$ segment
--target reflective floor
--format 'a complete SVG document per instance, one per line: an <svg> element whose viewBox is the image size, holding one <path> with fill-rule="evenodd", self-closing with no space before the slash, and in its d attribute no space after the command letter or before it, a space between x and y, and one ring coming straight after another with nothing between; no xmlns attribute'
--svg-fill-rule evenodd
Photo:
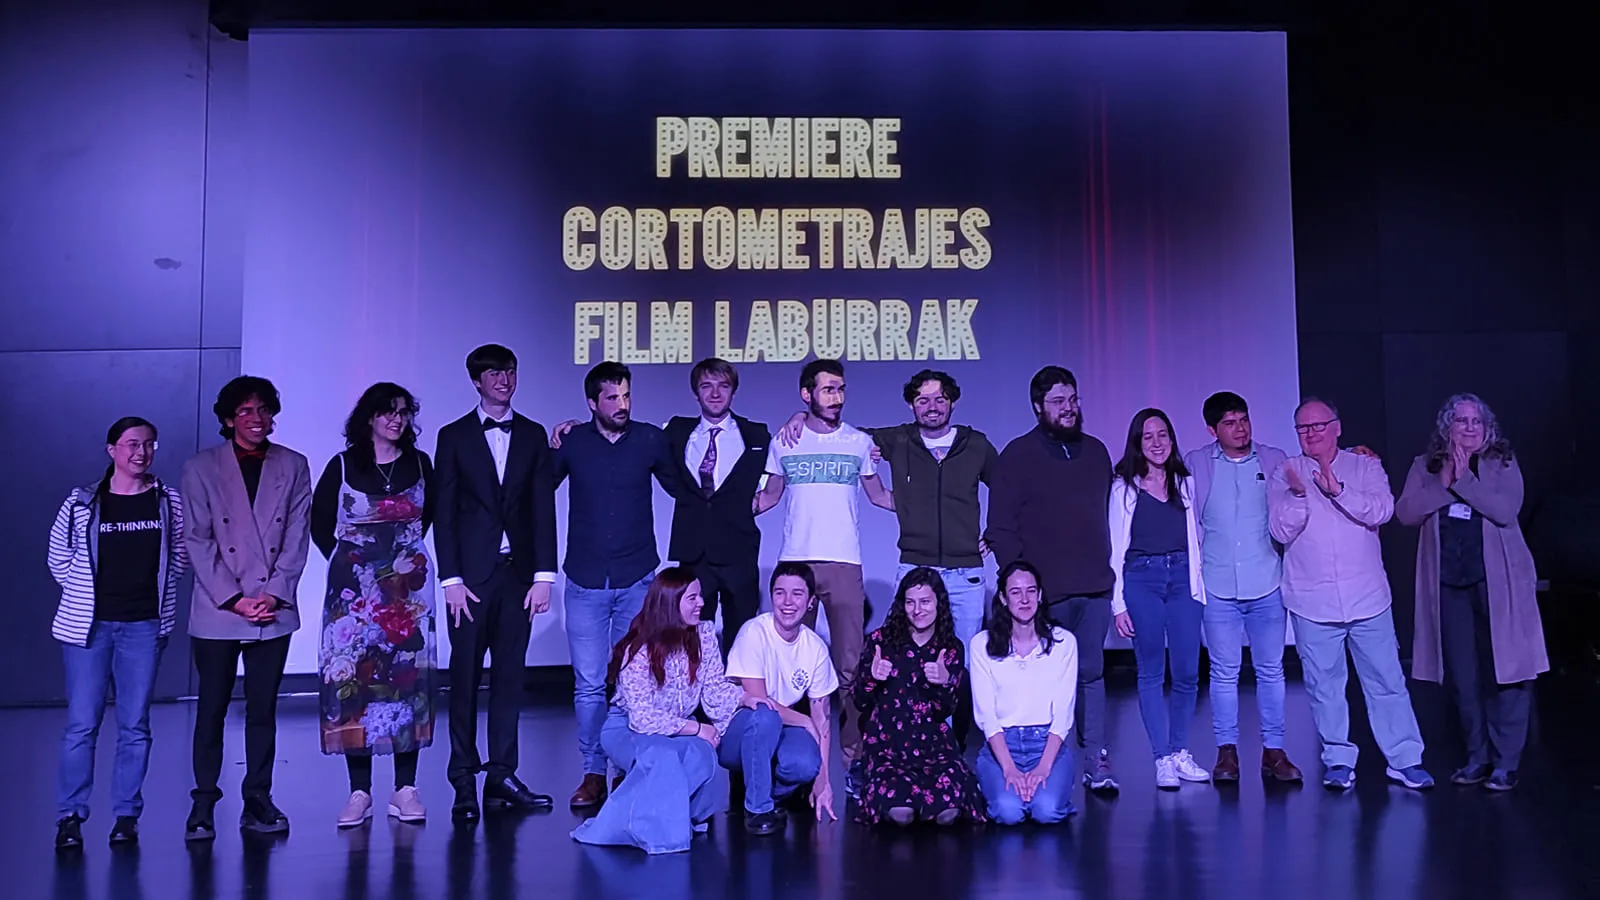
<svg viewBox="0 0 1600 900"><path fill-rule="evenodd" d="M1600 898L1600 774L1594 765L1594 685L1541 683L1539 724L1520 788L1507 796L1447 785L1423 795L1384 783L1382 759L1365 751L1356 792L1339 797L1316 787L1266 790L1251 768L1236 789L1187 784L1179 793L1157 792L1129 676L1114 679L1110 714L1122 794L1113 800L1075 798L1081 812L1063 827L893 833L846 823L793 825L782 838L748 838L738 818L719 817L689 853L651 859L635 851L581 847L568 837L578 818L564 808L541 816L488 818L476 828L459 830L449 824L444 745L423 752L421 790L434 818L420 827L378 820L343 833L333 826L348 791L342 760L318 754L314 700L285 699L281 713L276 798L294 825L285 840L244 839L234 827L239 798L231 796L217 809L220 835L213 847L186 848L181 836L190 777L188 751L193 707L183 703L155 709L155 746L139 848L114 851L106 845L111 734L102 739L95 809L81 854L61 858L52 851L55 769L62 710L0 710L0 770L5 780L5 877L17 898L494 898L544 897L733 898L1107 897L1188 900L1263 898ZM523 780L563 802L580 775L571 710L550 706L530 708L522 719ZM1427 764L1442 783L1458 761L1443 695L1428 685L1414 692L1428 745ZM1320 773L1303 690L1290 684L1290 754L1310 775ZM1214 759L1204 689L1190 742L1203 766ZM225 789L235 792L242 769L241 721L229 733ZM1258 755L1252 697L1243 697L1246 764ZM376 772L378 811L385 805L390 769L381 759ZM1371 736L1358 729L1358 744L1371 749Z"/></svg>

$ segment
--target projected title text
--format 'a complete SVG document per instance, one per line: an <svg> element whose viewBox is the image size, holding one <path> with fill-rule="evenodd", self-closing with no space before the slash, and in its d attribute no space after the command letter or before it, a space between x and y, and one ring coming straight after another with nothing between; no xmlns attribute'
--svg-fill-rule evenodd
<svg viewBox="0 0 1600 900"><path fill-rule="evenodd" d="M570 270L664 270L759 271L908 269L979 270L990 264L989 213L982 208L867 208L820 205L776 208L609 208L571 207L562 218L563 260ZM753 298L738 317L729 299L715 299L710 353L733 362L792 362L815 356L851 360L978 359L980 355L972 320L980 300L968 297L871 298L811 296ZM701 117L657 117L655 136L655 171L657 178L893 181L901 177L898 147L901 119ZM706 354L696 347L696 303L691 299L584 299L574 304L574 364L587 365L599 357L633 364L690 363Z"/></svg>

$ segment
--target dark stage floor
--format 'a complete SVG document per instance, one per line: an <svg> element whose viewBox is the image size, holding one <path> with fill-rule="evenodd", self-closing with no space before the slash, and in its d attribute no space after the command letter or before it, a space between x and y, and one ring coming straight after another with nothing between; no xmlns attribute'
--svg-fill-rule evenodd
<svg viewBox="0 0 1600 900"><path fill-rule="evenodd" d="M444 746L423 752L421 788L433 818L424 826L401 826L378 817L368 827L340 833L333 820L347 795L343 761L318 754L314 700L286 698L281 716L276 796L294 826L282 841L245 840L231 824L239 813L236 794L219 806L215 847L187 850L181 837L190 777L188 758L192 705L162 705L155 710L155 745L140 847L114 853L106 844L111 718L101 744L95 807L81 857L59 858L52 850L55 771L62 709L1 711L0 772L6 773L5 875L16 898L461 898L578 897L699 898L1132 897L1183 900L1266 898L1559 898L1600 896L1600 789L1593 761L1594 689L1541 684L1540 723L1519 790L1505 796L1443 783L1457 760L1448 742L1449 720L1437 688L1415 688L1429 749L1426 762L1442 786L1426 795L1387 785L1363 724L1358 789L1349 796L1332 795L1317 786L1267 791L1252 772L1232 791L1188 784L1178 793L1157 792L1131 685L1115 685L1110 708L1123 793L1116 800L1074 798L1082 811L1063 827L892 834L845 823L794 826L781 838L752 838L723 815L688 854L654 858L635 851L581 847L568 837L578 818L563 808L543 816L486 819L478 828L458 831L449 824ZM571 709L532 707L522 717L523 777L531 786L564 799L580 775ZM1310 776L1320 774L1304 693L1290 685L1290 752ZM1203 766L1213 759L1204 688L1192 743ZM234 793L241 770L241 721L233 720L224 787ZM379 761L378 813L387 801L388 762ZM1247 735L1255 727L1253 697L1242 697ZM1252 735L1242 756L1260 753Z"/></svg>

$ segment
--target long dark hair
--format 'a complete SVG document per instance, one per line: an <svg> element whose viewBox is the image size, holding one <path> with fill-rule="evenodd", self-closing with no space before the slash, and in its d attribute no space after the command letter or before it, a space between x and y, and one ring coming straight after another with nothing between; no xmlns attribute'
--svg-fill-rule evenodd
<svg viewBox="0 0 1600 900"><path fill-rule="evenodd" d="M134 416L127 416L119 419L110 426L107 433L106 442L107 446L115 445L126 432L139 427L147 428L151 431L153 440L158 438L158 432L155 425L142 417ZM108 463L98 490L102 494L110 492L110 480L115 471L115 461Z"/></svg>
<svg viewBox="0 0 1600 900"><path fill-rule="evenodd" d="M1014 620L1005 602L1005 596L1010 578L1019 573L1026 573L1033 577L1039 590L1040 597L1036 613L1032 621L1034 629L1044 653L1048 654L1054 642L1053 630L1048 620L1045 603L1045 587L1038 569L1026 560L1017 560L1000 569L997 580L997 590L992 600L987 626L987 650L992 659L1003 659L1010 655Z"/></svg>
<svg viewBox="0 0 1600 900"><path fill-rule="evenodd" d="M1472 457L1470 464L1476 474L1478 459L1491 459L1507 463L1515 457L1512 447L1501 431L1497 418L1485 402L1475 394L1463 392L1452 395L1444 403L1436 416L1435 427L1430 435L1425 455L1429 458L1426 467L1430 473L1438 473L1442 468L1444 460L1449 454L1450 431L1453 424L1455 406L1459 403L1466 402L1474 404L1479 411L1484 431L1484 444Z"/></svg>
<svg viewBox="0 0 1600 900"><path fill-rule="evenodd" d="M379 382L365 390L348 418L344 427L346 446L352 462L361 466L375 465L371 418L395 408L396 401L402 401L405 409L411 411L413 419L402 432L398 445L403 453L415 449L417 430L414 422L419 406L413 395L405 388L395 383Z"/></svg>
<svg viewBox="0 0 1600 900"><path fill-rule="evenodd" d="M684 624L679 605L688 586L697 580L692 570L685 567L670 567L657 574L649 586L640 611L631 623L628 631L615 648L607 672L607 685L615 686L622 668L639 651L646 652L652 674L658 686L664 685L666 676L665 665L668 658L680 650L688 656L690 683L694 682L700 663L700 643L696 626Z"/></svg>
<svg viewBox="0 0 1600 900"><path fill-rule="evenodd" d="M960 649L960 642L955 633L948 592L939 573L930 567L920 566L909 571L899 584L894 602L889 611L882 627L883 642L888 649L901 649L912 645L912 627L905 607L907 594L912 587L928 586L935 594L937 611L931 644L937 649Z"/></svg>
<svg viewBox="0 0 1600 900"><path fill-rule="evenodd" d="M1168 430L1171 447L1169 456L1164 466L1167 486L1167 502L1180 507L1184 506L1180 491L1181 480L1190 474L1182 459L1171 420L1164 411L1154 408L1147 408L1140 411L1133 417L1129 430L1124 454L1114 468L1115 475L1125 480L1127 484L1137 490L1140 480L1148 473L1149 465L1142 448L1142 436L1145 425L1151 418L1159 418Z"/></svg>

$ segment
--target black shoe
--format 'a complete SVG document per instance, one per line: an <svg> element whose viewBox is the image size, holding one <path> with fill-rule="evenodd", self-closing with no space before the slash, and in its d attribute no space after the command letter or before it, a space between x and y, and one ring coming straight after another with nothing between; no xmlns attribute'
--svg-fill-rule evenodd
<svg viewBox="0 0 1600 900"><path fill-rule="evenodd" d="M1516 786L1519 779L1516 770L1495 770L1491 776L1483 783L1484 788L1490 791L1505 792L1513 790Z"/></svg>
<svg viewBox="0 0 1600 900"><path fill-rule="evenodd" d="M455 800L451 810L452 821L458 824L468 824L477 822L481 816L475 781L462 784L456 787Z"/></svg>
<svg viewBox="0 0 1600 900"><path fill-rule="evenodd" d="M1454 785L1467 786L1480 784L1488 780L1494 770L1487 764L1464 766L1453 773L1450 780Z"/></svg>
<svg viewBox="0 0 1600 900"><path fill-rule="evenodd" d="M786 823L786 818L774 810L766 813L756 814L747 814L746 821L746 829L749 834L760 836L768 836L782 832Z"/></svg>
<svg viewBox="0 0 1600 900"><path fill-rule="evenodd" d="M269 796L261 795L246 798L240 820L241 829L260 834L275 834L286 833L289 829L289 820L273 803Z"/></svg>
<svg viewBox="0 0 1600 900"><path fill-rule="evenodd" d="M485 807L495 809L519 809L533 811L547 811L553 809L553 797L535 793L526 787L515 775L498 780L487 782L483 789L483 802Z"/></svg>
<svg viewBox="0 0 1600 900"><path fill-rule="evenodd" d="M57 831L55 841L56 851L70 851L82 849L83 841L81 830L82 819L75 814L70 814L57 821Z"/></svg>
<svg viewBox="0 0 1600 900"><path fill-rule="evenodd" d="M216 833L214 818L215 799L195 799L185 825L185 842L209 841L215 839Z"/></svg>
<svg viewBox="0 0 1600 900"><path fill-rule="evenodd" d="M118 816L109 835L109 843L113 845L138 843L138 817L130 816Z"/></svg>

